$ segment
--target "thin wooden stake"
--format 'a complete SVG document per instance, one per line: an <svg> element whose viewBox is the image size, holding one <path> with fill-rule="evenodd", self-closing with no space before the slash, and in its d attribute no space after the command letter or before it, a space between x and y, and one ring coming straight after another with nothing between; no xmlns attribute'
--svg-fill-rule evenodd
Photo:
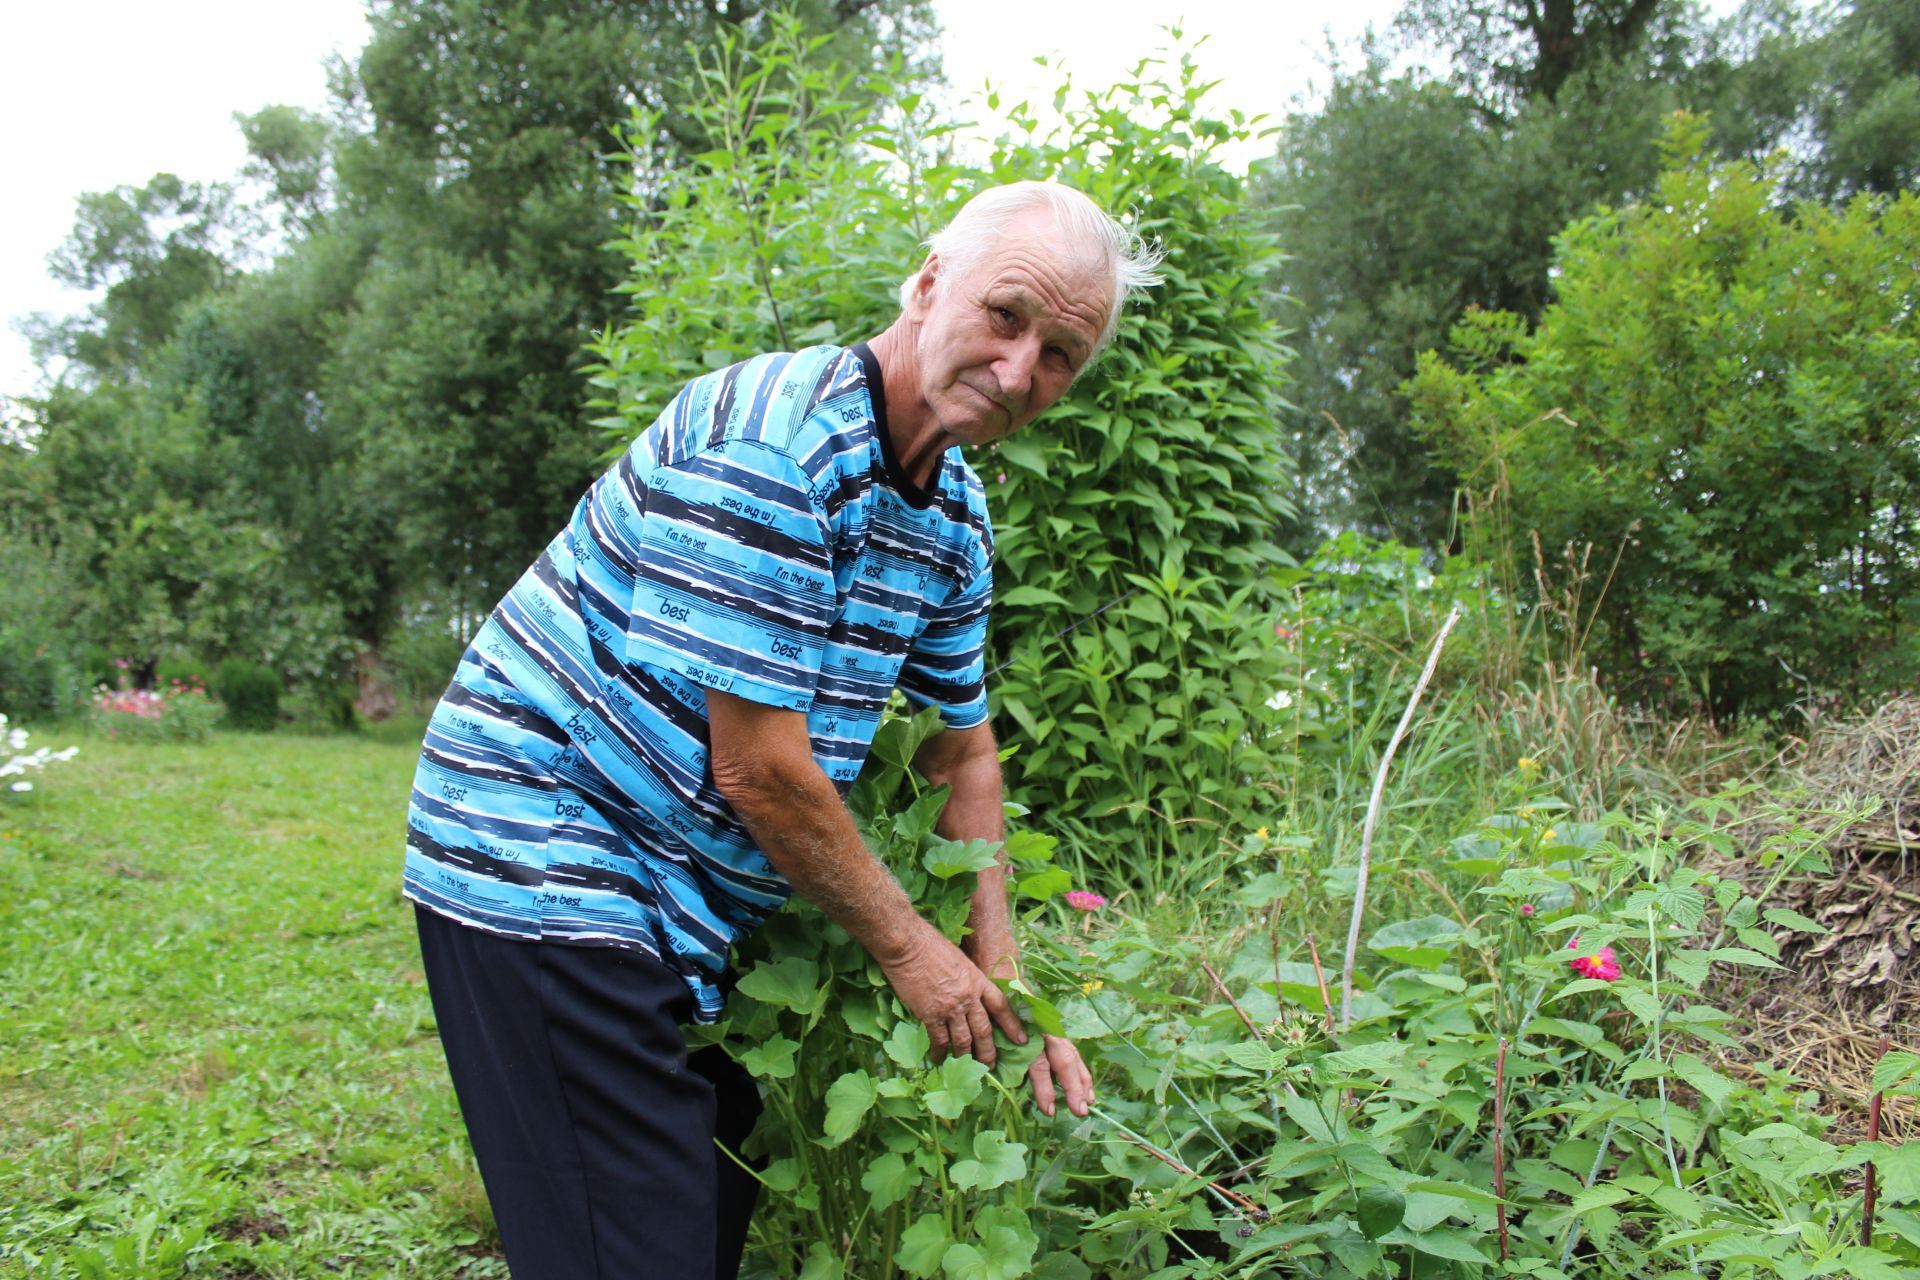
<svg viewBox="0 0 1920 1280"><path fill-rule="evenodd" d="M1326 976L1313 938L1308 934L1307 941L1323 1004L1323 1016L1326 1035L1331 1038L1334 1032L1333 1010Z"/></svg>
<svg viewBox="0 0 1920 1280"><path fill-rule="evenodd" d="M1371 849L1389 767L1397 748L1409 727L1418 704L1435 671L1445 640L1463 614L1457 604L1451 611L1435 639L1425 666L1378 767L1365 820L1352 912L1343 967L1342 989L1343 995L1339 1027L1344 1031L1351 1023L1353 973L1359 946L1359 936L1365 908Z"/></svg>
<svg viewBox="0 0 1920 1280"><path fill-rule="evenodd" d="M1209 964L1202 962L1202 968L1257 1040L1264 1043L1265 1036L1235 998L1218 973Z"/></svg>
<svg viewBox="0 0 1920 1280"><path fill-rule="evenodd" d="M1494 1189L1498 1201L1496 1209L1501 1261L1506 1262L1509 1257L1509 1240L1505 1201L1505 1172L1504 1149L1505 1119L1504 1068L1508 1041L1503 1037L1499 1041L1496 1064L1494 1131Z"/></svg>
<svg viewBox="0 0 1920 1280"><path fill-rule="evenodd" d="M1874 1163L1868 1162L1865 1167L1861 1245L1870 1248L1873 1241L1877 1194L1877 1172ZM1884 1091L1876 1090L1871 1097L1869 1113L1867 1141L1878 1141L1880 1134ZM1875 1067L1887 1055L1891 1043L1890 1036L1883 1036L1875 1060Z"/></svg>

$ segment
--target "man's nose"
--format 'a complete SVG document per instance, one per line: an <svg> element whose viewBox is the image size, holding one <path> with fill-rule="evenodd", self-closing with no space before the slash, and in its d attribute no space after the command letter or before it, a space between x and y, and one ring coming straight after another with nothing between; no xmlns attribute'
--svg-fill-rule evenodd
<svg viewBox="0 0 1920 1280"><path fill-rule="evenodd" d="M1024 401L1029 395L1040 354L1040 343L1029 338L1016 343L1001 360L996 373L1003 394Z"/></svg>

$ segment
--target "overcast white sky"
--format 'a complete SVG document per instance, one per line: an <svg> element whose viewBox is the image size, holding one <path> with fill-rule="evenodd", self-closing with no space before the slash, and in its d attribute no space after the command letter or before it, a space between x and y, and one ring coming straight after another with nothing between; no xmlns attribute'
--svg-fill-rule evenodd
<svg viewBox="0 0 1920 1280"><path fill-rule="evenodd" d="M77 195L144 181L167 170L196 181L233 177L246 157L232 114L279 101L317 108L325 103L323 60L330 52L354 53L367 36L361 0L262 3L258 0L67 0L57 4L10 3L0 7L0 163L9 190L0 205L0 395L29 393L36 378L13 319L32 311L77 312L89 298L53 282L44 260L70 229ZM1221 81L1215 100L1250 113L1279 113L1324 76L1323 57L1329 31L1342 42L1390 18L1398 0L1350 0L1338 6L1246 0L1022 0L936 0L945 29L944 62L955 92L974 94L991 78L1007 101L1049 101L1058 75L1033 65L1034 56L1049 55L1085 88L1111 83L1167 39L1162 29L1180 14L1188 37L1210 36L1195 57L1202 72Z"/></svg>

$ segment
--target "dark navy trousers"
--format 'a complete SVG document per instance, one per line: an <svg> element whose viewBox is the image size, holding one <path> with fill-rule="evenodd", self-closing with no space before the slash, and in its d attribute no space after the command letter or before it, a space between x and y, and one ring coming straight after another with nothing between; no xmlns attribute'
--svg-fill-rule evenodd
<svg viewBox="0 0 1920 1280"><path fill-rule="evenodd" d="M500 937L416 908L424 968L449 1069L514 1280L731 1280L736 1276L759 1183L716 1146L716 1139L736 1155L761 1110L753 1078L717 1046L689 1053L679 1024L691 1014L691 996L681 979L650 956L624 949L529 942Z"/></svg>

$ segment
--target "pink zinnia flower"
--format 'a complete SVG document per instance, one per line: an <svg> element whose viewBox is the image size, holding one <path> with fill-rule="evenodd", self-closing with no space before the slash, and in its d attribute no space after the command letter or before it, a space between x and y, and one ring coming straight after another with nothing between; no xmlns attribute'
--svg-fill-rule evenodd
<svg viewBox="0 0 1920 1280"><path fill-rule="evenodd" d="M1099 894L1085 891L1069 891L1064 896L1068 904L1078 910L1085 912L1095 911L1107 905L1107 899Z"/></svg>
<svg viewBox="0 0 1920 1280"><path fill-rule="evenodd" d="M1603 946L1592 956L1577 956L1569 962L1573 970L1581 976L1607 982L1618 980L1623 975L1612 946ZM1578 948L1579 938L1577 934L1569 942L1568 949Z"/></svg>

